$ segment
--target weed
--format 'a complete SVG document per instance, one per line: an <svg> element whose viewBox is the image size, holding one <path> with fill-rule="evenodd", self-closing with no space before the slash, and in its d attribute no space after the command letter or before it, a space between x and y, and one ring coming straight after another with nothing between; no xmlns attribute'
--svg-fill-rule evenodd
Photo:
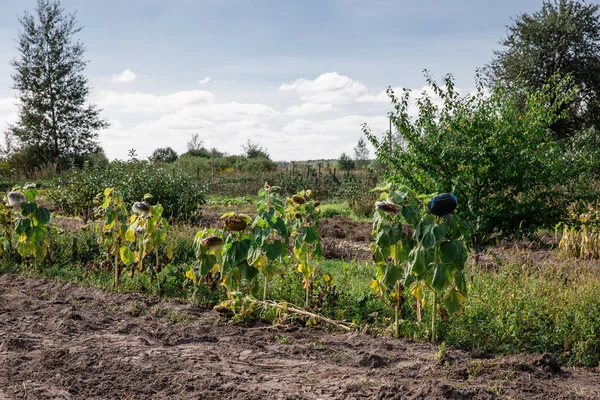
<svg viewBox="0 0 600 400"><path fill-rule="evenodd" d="M281 335L276 335L275 338L276 342L280 344L287 344L289 343L289 339L287 336Z"/></svg>

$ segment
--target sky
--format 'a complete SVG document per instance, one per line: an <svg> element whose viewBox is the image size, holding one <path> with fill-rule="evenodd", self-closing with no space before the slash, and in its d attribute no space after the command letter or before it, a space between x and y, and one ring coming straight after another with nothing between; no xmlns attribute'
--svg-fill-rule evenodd
<svg viewBox="0 0 600 400"><path fill-rule="evenodd" d="M143 0L61 0L66 12L76 12L77 21L84 29L75 37L86 46L87 75L92 89L90 101L102 109L102 116L110 122L110 127L100 132L99 140L109 159L125 159L132 147L142 159L151 155L155 148L170 146L181 154L193 134L198 134L208 148L214 147L229 154L240 154L249 139L265 148L275 160L333 159L345 152L350 154L362 135L361 124L366 123L376 134L386 131L391 104L385 93L386 87L407 88L419 94L425 87L423 69L429 70L437 80L447 73L453 74L457 88L468 91L473 88L476 70L490 61L513 18L522 13L531 13L541 8L541 0ZM36 0L0 0L0 132L17 119L16 92L12 90L10 60L18 55L15 41L20 31L18 16L35 8Z"/></svg>

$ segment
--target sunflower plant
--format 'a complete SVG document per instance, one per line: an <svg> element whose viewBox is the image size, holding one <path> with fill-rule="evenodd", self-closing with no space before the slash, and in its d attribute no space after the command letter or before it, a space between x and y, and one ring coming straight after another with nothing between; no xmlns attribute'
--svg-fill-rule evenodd
<svg viewBox="0 0 600 400"><path fill-rule="evenodd" d="M287 199L287 206L286 213L290 235L290 240L293 247L293 253L298 271L302 274L303 280L303 286L305 290L305 307L309 309L310 301L310 297L315 279L320 269L320 261L322 257L322 245L318 231L319 221L319 202L310 199L312 195L312 190L308 190L299 192Z"/></svg>
<svg viewBox="0 0 600 400"><path fill-rule="evenodd" d="M275 186L271 187L267 182L264 187L259 190L257 202L257 215L251 226L253 232L251 246L248 255L248 263L260 271L264 276L263 301L266 300L268 282L273 276L276 270L278 263L284 259L287 253L288 231L285 221L285 204L278 194L279 187Z"/></svg>
<svg viewBox="0 0 600 400"><path fill-rule="evenodd" d="M394 307L395 313L395 331L399 334L399 312L403 310L406 287L416 299L417 320L421 322L423 309L426 305L426 294L431 291L431 339L436 340L436 317L440 302L449 314L458 313L467 296L467 287L463 271L468 256L465 240L469 232L453 214L437 217L427 212L423 206L423 201L429 196L419 196L407 187L402 185L398 190L391 190L390 186L377 189L382 192L376 206L372 233L375 240L372 246L377 268L377 274L370 286L376 293L375 295Z"/></svg>
<svg viewBox="0 0 600 400"><path fill-rule="evenodd" d="M120 261L126 266L128 266L135 262L135 257L130 247L130 241L127 235L129 228L129 212L127 204L123 201L123 196L112 188L107 188L95 198L99 201L101 201L101 205L96 209L96 213L102 216L103 224L101 228L102 234L98 243L104 246L110 258L114 257L114 261L113 265L114 271L114 289L118 289L118 283L120 278L121 270Z"/></svg>
<svg viewBox="0 0 600 400"><path fill-rule="evenodd" d="M19 214L14 213L14 232L18 235L17 252L24 258L31 256L37 261L41 261L47 256L50 243L49 238L49 229L47 226L50 220L51 214L48 209L38 204L35 200L38 194L34 184L28 184L23 187L15 186L11 192L7 195L9 205L15 208L19 207ZM10 228L10 224L6 224L4 238L10 244L10 233L6 228Z"/></svg>

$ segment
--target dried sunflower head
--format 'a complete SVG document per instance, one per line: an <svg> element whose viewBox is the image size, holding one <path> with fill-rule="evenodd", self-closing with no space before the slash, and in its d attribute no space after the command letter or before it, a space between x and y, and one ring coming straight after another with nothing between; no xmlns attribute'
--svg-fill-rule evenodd
<svg viewBox="0 0 600 400"><path fill-rule="evenodd" d="M302 196L298 194L297 194L293 196L292 195L292 200L295 204L302 205L306 203L306 199Z"/></svg>
<svg viewBox="0 0 600 400"><path fill-rule="evenodd" d="M233 215L226 218L224 224L227 229L231 231L238 232L243 231L247 226L247 222L245 217L240 215Z"/></svg>
<svg viewBox="0 0 600 400"><path fill-rule="evenodd" d="M17 207L18 206L26 201L26 198L24 194L20 192L14 191L13 192L9 192L7 196L8 200L9 206L13 207Z"/></svg>
<svg viewBox="0 0 600 400"><path fill-rule="evenodd" d="M376 208L385 212L393 214L397 214L401 210L401 206L391 202L385 201L383 202L376 202Z"/></svg>
<svg viewBox="0 0 600 400"><path fill-rule="evenodd" d="M314 207L319 207L320 206L320 202L319 201L315 201L314 203Z"/></svg>
<svg viewBox="0 0 600 400"><path fill-rule="evenodd" d="M210 236L202 240L201 245L211 250L219 251L221 248L223 244L223 239L219 237L215 236Z"/></svg>
<svg viewBox="0 0 600 400"><path fill-rule="evenodd" d="M133 212L141 215L146 217L149 216L150 212L150 208L146 202L135 202L132 208Z"/></svg>
<svg viewBox="0 0 600 400"><path fill-rule="evenodd" d="M268 183L269 182L265 182L264 187L265 190L268 191L272 188L271 187Z"/></svg>

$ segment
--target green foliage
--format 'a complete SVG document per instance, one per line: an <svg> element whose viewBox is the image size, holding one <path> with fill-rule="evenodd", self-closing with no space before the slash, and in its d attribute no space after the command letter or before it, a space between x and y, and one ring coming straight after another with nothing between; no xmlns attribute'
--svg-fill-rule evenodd
<svg viewBox="0 0 600 400"><path fill-rule="evenodd" d="M149 214L135 213L129 217L129 226L125 235L127 240L131 243L137 243L137 257L134 251L134 259L137 259L138 265L138 272L149 272L151 283L155 277L159 294L161 294L161 287L159 274L161 271L161 267L159 253L159 249L165 245L168 235L170 231L170 227L166 219L162 217L163 212L163 208L160 203L149 207ZM155 258L154 266L144 266L143 262L146 257L154 252ZM172 259L172 254L169 248L165 251L168 259ZM145 201L150 196L144 196Z"/></svg>
<svg viewBox="0 0 600 400"><path fill-rule="evenodd" d="M447 313L454 314L459 312L467 294L467 287L463 271L467 258L467 249L462 239L466 232L457 217L451 214L441 218L423 212L423 205L419 201L415 193L403 186L396 191L391 191L389 186L378 188L383 192L374 217L373 234L375 241L372 245L378 272L370 286L384 302L388 301L395 310L395 326L397 335L400 329L399 312L403 310L406 301L405 288L409 288L411 294L416 298L417 318L421 321L421 307L425 300L426 291L431 290L433 294L431 333L432 340L436 340L436 309L439 296ZM405 233L404 223L414 230L412 235Z"/></svg>
<svg viewBox="0 0 600 400"><path fill-rule="evenodd" d="M355 167L355 163L353 159L348 155L346 153L342 153L337 161L338 168L343 171L347 172L353 170Z"/></svg>
<svg viewBox="0 0 600 400"><path fill-rule="evenodd" d="M249 264L259 270L264 276L263 301L267 299L268 281L273 278L278 265L280 265L287 255L288 235L288 227L284 219L285 215L284 203L278 193L279 187L272 187L266 182L264 187L259 190L257 202L257 215L251 226L254 230L253 241L249 253Z"/></svg>
<svg viewBox="0 0 600 400"><path fill-rule="evenodd" d="M265 149L257 143L253 142L249 138L247 142L244 146L243 144L244 155L248 158L261 158L265 159L270 160L270 157L266 149Z"/></svg>
<svg viewBox="0 0 600 400"><path fill-rule="evenodd" d="M351 211L348 205L344 204L336 203L331 204L322 204L320 208L320 218L331 218L335 216L351 216Z"/></svg>
<svg viewBox="0 0 600 400"><path fill-rule="evenodd" d="M125 202L132 203L142 198L147 194L151 195L150 203L160 203L164 209L164 216L176 220L183 220L192 221L200 216L199 206L205 203L205 188L192 177L158 165L149 164L145 162L113 162L108 168L88 167L81 169L74 169L65 174L59 181L56 189L50 191L48 195L50 200L68 215L80 215L86 220L91 217L90 211L93 207L94 198L107 187L113 187L121 193Z"/></svg>
<svg viewBox="0 0 600 400"><path fill-rule="evenodd" d="M172 163L177 160L178 156L176 152L170 147L166 147L164 148L157 148L152 154L149 158L150 161L154 163L159 162L168 163Z"/></svg>
<svg viewBox="0 0 600 400"><path fill-rule="evenodd" d="M358 217L369 217L373 215L374 209L374 203L375 197L370 190L377 182L370 176L366 179L359 179L353 174L348 172L343 175L337 196L338 198L345 201L349 204L351 211Z"/></svg>
<svg viewBox="0 0 600 400"><path fill-rule="evenodd" d="M14 225L14 234L18 237L17 250L20 256L24 258L31 257L38 261L44 260L48 254L49 242L49 229L47 226L50 220L51 214L49 210L35 202L38 192L33 184L29 184L22 188L17 186L12 190L23 194L26 200L19 205L20 209L20 216L15 216Z"/></svg>
<svg viewBox="0 0 600 400"><path fill-rule="evenodd" d="M303 287L305 290L305 307L308 308L310 303L310 297L313 290L314 281L320 269L320 263L322 256L322 245L318 231L319 221L319 215L318 204L313 200L311 200L312 190L307 190L299 192L287 199L286 220L287 218L290 240L297 269L303 275Z"/></svg>
<svg viewBox="0 0 600 400"><path fill-rule="evenodd" d="M101 230L101 235L99 240L109 256L108 263L114 256L113 270L114 268L114 289L118 287L121 270L120 262L127 266L132 264L135 260L134 255L129 246L129 242L127 233L129 229L129 213L127 203L125 203L122 196L112 188L106 188L98 197L101 202L101 206L95 211L103 217L103 224Z"/></svg>
<svg viewBox="0 0 600 400"><path fill-rule="evenodd" d="M8 147L10 153L16 152L23 162L20 167L24 170L32 169L48 163L55 163L62 167L68 166L76 157L96 152L98 148L97 131L107 127L108 123L99 116L100 112L97 108L86 104L90 91L88 81L83 74L87 62L84 58L85 47L74 37L82 28L76 27L75 14L66 14L59 1L53 0L38 0L35 14L25 13L19 20L22 30L17 39L17 48L20 54L11 63L15 70L13 75L14 87L18 92L19 104L19 119L15 124L10 126L7 132L9 140Z"/></svg>
<svg viewBox="0 0 600 400"><path fill-rule="evenodd" d="M368 165L369 157L369 151L367 147L366 141L361 137L358 142L354 149L354 155L356 164L359 168L363 168Z"/></svg>
<svg viewBox="0 0 600 400"><path fill-rule="evenodd" d="M470 271L471 280L469 301L464 305L462 313L451 317L442 328L446 343L477 351L505 354L528 352L549 352L559 356L559 361L567 364L594 367L600 363L600 308L597 299L600 294L600 283L595 269L585 267L576 269L553 261L553 265L545 265L540 268L523 265L516 260L503 263L491 271Z"/></svg>
<svg viewBox="0 0 600 400"><path fill-rule="evenodd" d="M565 214L567 205L584 192L591 190L583 185L582 177L590 171L587 162L568 151L568 143L552 141L549 128L558 118L559 111L573 99L574 91L570 89L570 80L555 77L537 92L525 92L518 96L506 88L498 87L488 96L479 83L475 93L462 97L455 91L452 76L446 76L441 87L428 76L428 82L441 104L425 92L416 102L419 117L413 118L409 110L410 96L408 91L398 98L390 88L388 92L395 110L391 115L392 121L405 143L404 148L396 148L390 157L387 141L379 139L365 127L365 132L377 150L377 155L396 172L388 176L392 182L408 184L422 192L454 192L463 206L457 213L469 224L475 245L489 243L493 237L502 238L534 231L540 228L552 228Z"/></svg>
<svg viewBox="0 0 600 400"><path fill-rule="evenodd" d="M600 5L587 3L579 0L563 0L551 1L545 0L540 10L531 14L523 13L514 18L512 25L508 27L508 35L500 42L503 48L494 52L495 56L485 70L492 86L507 85L515 92L523 88L529 91L542 89L556 73L571 74L572 78L569 89L576 87L576 95L557 109L558 113L566 112L566 118L554 121L551 126L555 138L560 139L577 134L580 130L591 127L600 128L600 48Z"/></svg>

